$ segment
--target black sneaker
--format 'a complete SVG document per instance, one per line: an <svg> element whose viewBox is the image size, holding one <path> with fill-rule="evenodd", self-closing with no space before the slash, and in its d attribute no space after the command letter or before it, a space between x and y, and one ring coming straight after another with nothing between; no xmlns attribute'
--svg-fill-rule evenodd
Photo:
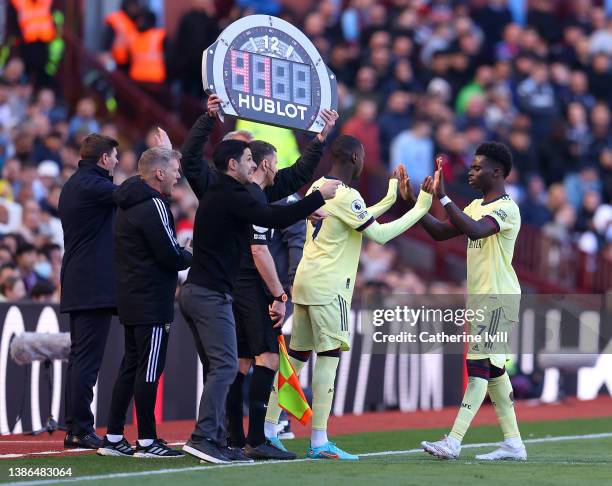
<svg viewBox="0 0 612 486"><path fill-rule="evenodd" d="M71 444L66 444L67 437L63 443L67 447L74 448L97 449L103 447L103 439L94 432L81 436L73 435L73 440Z"/></svg>
<svg viewBox="0 0 612 486"><path fill-rule="evenodd" d="M155 439L149 446L141 446L139 442L135 443L137 444L134 454L134 457L145 458L172 458L185 457L185 454L181 451L169 448L164 440Z"/></svg>
<svg viewBox="0 0 612 486"><path fill-rule="evenodd" d="M196 441L190 439L183 447L182 450L204 461L216 464L227 464L232 462L224 453L214 440L207 438L203 438L202 440Z"/></svg>
<svg viewBox="0 0 612 486"><path fill-rule="evenodd" d="M103 456L134 456L134 451L127 440L124 438L117 442L110 442L105 435L103 442L103 446L97 450L97 454Z"/></svg>
<svg viewBox="0 0 612 486"><path fill-rule="evenodd" d="M244 451L247 456L255 460L292 460L297 458L296 454L288 451L284 451L276 447L267 439L266 442L255 447L247 444Z"/></svg>
<svg viewBox="0 0 612 486"><path fill-rule="evenodd" d="M222 447L221 449L223 453L231 462L236 463L252 463L255 461L248 457L244 452L243 448L229 446L227 447Z"/></svg>

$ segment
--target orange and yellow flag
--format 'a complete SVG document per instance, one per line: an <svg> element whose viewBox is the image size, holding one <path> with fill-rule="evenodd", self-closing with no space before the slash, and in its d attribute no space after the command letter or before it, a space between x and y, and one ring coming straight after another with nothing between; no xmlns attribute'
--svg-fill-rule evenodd
<svg viewBox="0 0 612 486"><path fill-rule="evenodd" d="M307 401L303 391L300 385L298 376L289 359L284 338L281 334L278 338L280 351L279 356L279 366L277 390L279 406L297 419L302 425L306 425L312 416L312 411Z"/></svg>

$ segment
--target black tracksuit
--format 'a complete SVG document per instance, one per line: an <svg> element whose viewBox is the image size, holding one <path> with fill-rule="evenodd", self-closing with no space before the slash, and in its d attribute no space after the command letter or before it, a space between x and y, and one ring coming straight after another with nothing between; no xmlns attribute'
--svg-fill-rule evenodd
<svg viewBox="0 0 612 486"><path fill-rule="evenodd" d="M158 192L145 183L138 175L125 181L116 192L115 197L118 206L114 235L114 260L117 278L119 318L125 329L125 351L113 392L108 434L123 434L126 413L132 396L135 397L139 439L156 439L156 433L154 411L158 380L164 368L170 326L174 318L174 299L177 282L177 272L191 266L192 254L178 245L173 217L168 201Z"/></svg>
<svg viewBox="0 0 612 486"><path fill-rule="evenodd" d="M80 160L78 169L65 184L60 195L58 209L63 229L65 251L62 262L60 311L70 314L71 347L66 371L65 388L65 421L69 434L83 436L93 432L94 419L91 409L93 390L101 364L112 317L116 310L116 285L112 262L112 231L115 213L114 193L116 188L109 173L93 160Z"/></svg>

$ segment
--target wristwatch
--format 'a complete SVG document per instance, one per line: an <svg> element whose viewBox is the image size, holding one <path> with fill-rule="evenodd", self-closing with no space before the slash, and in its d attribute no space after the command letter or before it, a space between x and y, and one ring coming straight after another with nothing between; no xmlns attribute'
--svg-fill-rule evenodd
<svg viewBox="0 0 612 486"><path fill-rule="evenodd" d="M287 294L284 291L280 296L274 297L273 296L274 301L283 302L287 302L288 298Z"/></svg>

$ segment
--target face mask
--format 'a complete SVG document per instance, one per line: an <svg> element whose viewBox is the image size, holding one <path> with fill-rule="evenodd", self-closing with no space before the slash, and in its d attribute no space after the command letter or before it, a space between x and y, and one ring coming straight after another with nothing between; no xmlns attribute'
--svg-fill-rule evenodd
<svg viewBox="0 0 612 486"><path fill-rule="evenodd" d="M51 277L52 271L52 267L50 263L46 261L41 261L43 262L37 262L34 266L34 272L40 277L44 279L47 279Z"/></svg>

